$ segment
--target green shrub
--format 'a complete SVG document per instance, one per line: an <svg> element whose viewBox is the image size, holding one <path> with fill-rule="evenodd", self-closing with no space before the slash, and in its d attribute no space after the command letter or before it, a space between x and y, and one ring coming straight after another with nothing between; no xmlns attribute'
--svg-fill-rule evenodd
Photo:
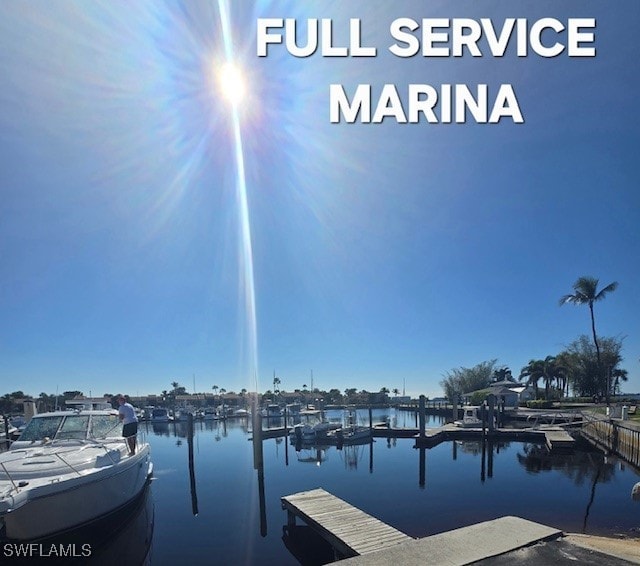
<svg viewBox="0 0 640 566"><path fill-rule="evenodd" d="M532 400L526 402L526 406L527 408L536 409L547 409L552 407L553 406L553 402L552 401L544 400Z"/></svg>

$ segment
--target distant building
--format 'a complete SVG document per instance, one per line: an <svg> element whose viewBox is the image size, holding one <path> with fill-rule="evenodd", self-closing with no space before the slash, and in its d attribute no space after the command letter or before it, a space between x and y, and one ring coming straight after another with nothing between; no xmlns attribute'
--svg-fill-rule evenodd
<svg viewBox="0 0 640 566"><path fill-rule="evenodd" d="M108 410L113 409L111 402L106 398L93 398L77 397L73 399L65 401L65 406L67 410Z"/></svg>
<svg viewBox="0 0 640 566"><path fill-rule="evenodd" d="M498 400L504 399L505 407L517 407L520 402L524 402L534 398L534 393L531 388L521 383L510 381L503 381L493 383L487 388L462 395L464 403L468 403L472 397L478 394L483 394L487 396L492 393Z"/></svg>

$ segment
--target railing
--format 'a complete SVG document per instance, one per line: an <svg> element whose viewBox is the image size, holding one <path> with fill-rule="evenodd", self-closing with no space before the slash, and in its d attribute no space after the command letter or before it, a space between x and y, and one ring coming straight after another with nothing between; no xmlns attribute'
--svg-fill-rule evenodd
<svg viewBox="0 0 640 566"><path fill-rule="evenodd" d="M637 468L640 468L640 428L635 427L628 424L624 421L614 420L603 416L591 415L582 426L581 433L587 438L598 445L602 446L615 453Z"/></svg>
<svg viewBox="0 0 640 566"><path fill-rule="evenodd" d="M531 414L528 416L526 422L529 425L533 420L533 424L529 428L534 429L546 427L569 426L574 426L582 423L584 419L584 413L580 410L571 410L569 411L550 411Z"/></svg>
<svg viewBox="0 0 640 566"><path fill-rule="evenodd" d="M109 448L105 445L114 442L123 442L122 438L113 437L105 439L100 442L94 440L84 439L72 439L79 443L89 445L103 449L105 453L109 458L113 464L118 463L114 459ZM25 456L21 454L13 460L5 460L4 463L0 462L1 474L5 475L12 485L12 489L8 492L14 491L18 491L20 487L27 485L23 482L17 482L5 465L13 461L23 461ZM47 453L47 456L59 459L62 463L79 476L83 474L70 463L58 452ZM56 441L55 439L48 443L51 447ZM17 453L23 450L16 450Z"/></svg>

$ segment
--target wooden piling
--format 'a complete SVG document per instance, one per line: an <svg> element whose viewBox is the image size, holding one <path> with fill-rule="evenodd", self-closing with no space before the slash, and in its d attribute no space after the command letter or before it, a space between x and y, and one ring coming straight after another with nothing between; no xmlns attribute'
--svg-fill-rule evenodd
<svg viewBox="0 0 640 566"><path fill-rule="evenodd" d="M425 437L426 411L425 410L425 396L420 394L419 399L419 435L420 439L424 439Z"/></svg>

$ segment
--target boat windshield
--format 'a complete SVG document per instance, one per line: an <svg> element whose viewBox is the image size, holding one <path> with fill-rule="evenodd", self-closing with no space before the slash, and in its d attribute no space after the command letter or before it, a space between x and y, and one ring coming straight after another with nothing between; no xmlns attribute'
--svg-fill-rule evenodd
<svg viewBox="0 0 640 566"><path fill-rule="evenodd" d="M64 421L58 431L55 437L57 439L85 439L87 435L87 429L89 421L89 415L74 415L65 417Z"/></svg>
<svg viewBox="0 0 640 566"><path fill-rule="evenodd" d="M120 422L117 415L93 415L91 419L91 432L90 436L93 438L120 437L122 433L121 427L119 426Z"/></svg>
<svg viewBox="0 0 640 566"><path fill-rule="evenodd" d="M101 415L72 414L68 415L56 415L37 417L32 418L18 440L29 442L40 441L46 438L59 440L66 439L78 439L83 440L88 437L98 439L108 437L118 437L122 434L118 416L109 414Z"/></svg>
<svg viewBox="0 0 640 566"><path fill-rule="evenodd" d="M62 416L51 416L47 417L32 418L20 436L20 441L35 441L42 440L47 437L54 438L64 417Z"/></svg>

